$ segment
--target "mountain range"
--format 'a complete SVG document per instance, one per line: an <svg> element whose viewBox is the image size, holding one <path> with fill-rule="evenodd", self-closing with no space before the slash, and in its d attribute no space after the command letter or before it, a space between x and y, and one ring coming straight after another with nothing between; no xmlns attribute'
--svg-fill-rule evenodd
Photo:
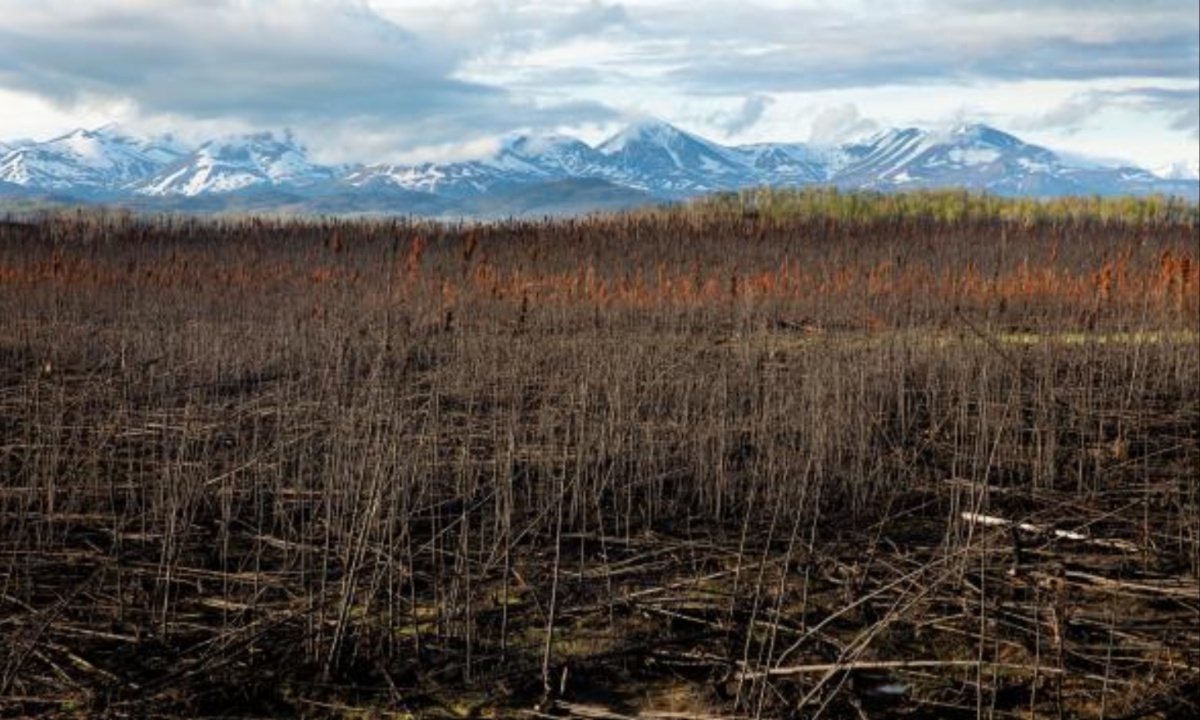
<svg viewBox="0 0 1200 720"><path fill-rule="evenodd" d="M658 120L633 123L595 147L570 136L507 137L490 157L470 161L420 164L362 163L328 165L315 162L290 133L256 133L189 145L169 136L137 137L115 126L75 131L47 141L0 141L0 197L68 203L100 203L150 211L357 214L406 214L445 217L568 214L673 201L714 192L757 186L790 187L819 186L886 191L959 187L1001 195L1035 196L1164 194L1200 200L1200 180L1194 164L1180 163L1156 172L1057 153L986 125L966 124L942 132L912 128L889 129L829 148L800 143L767 143L733 146L721 145Z"/></svg>

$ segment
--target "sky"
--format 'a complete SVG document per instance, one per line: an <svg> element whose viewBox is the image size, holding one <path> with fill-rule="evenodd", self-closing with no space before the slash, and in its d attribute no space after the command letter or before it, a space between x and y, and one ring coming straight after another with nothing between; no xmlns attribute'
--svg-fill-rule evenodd
<svg viewBox="0 0 1200 720"><path fill-rule="evenodd" d="M725 144L796 140L829 145L888 127L915 126L935 129L965 122L985 122L1052 149L1152 167L1200 159L1200 2L1194 0L761 0L50 0L0 0L0 140L46 139L73 129L116 122L136 132L170 132L185 140L239 132L291 129L319 160L402 161L462 159L487 154L502 137L516 133L567 133L594 143L632 120L654 117Z"/></svg>

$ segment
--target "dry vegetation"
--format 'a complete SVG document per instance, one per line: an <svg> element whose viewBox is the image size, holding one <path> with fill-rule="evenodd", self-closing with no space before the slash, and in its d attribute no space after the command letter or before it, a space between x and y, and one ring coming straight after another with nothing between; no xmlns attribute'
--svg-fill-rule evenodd
<svg viewBox="0 0 1200 720"><path fill-rule="evenodd" d="M210 221L69 215L0 224L0 637L0 715L414 717L570 715L592 717L1195 717L1200 689L1200 273L1196 209L1160 200L1039 204L950 194L886 197L759 193L721 198L685 208L585 220L474 226L407 222Z"/></svg>

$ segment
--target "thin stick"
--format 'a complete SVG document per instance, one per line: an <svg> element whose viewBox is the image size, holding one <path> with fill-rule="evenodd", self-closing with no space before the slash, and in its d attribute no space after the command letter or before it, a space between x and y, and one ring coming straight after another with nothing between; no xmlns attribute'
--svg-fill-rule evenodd
<svg viewBox="0 0 1200 720"><path fill-rule="evenodd" d="M782 677L798 675L860 670L894 670L962 667L967 668L987 668L1018 671L1060 673L1065 671L1054 668L1037 668L1029 665L1006 663L995 663L979 660L900 660L896 661L857 661L842 663L830 663L771 668L764 670L738 673L737 678L749 680L771 677Z"/></svg>

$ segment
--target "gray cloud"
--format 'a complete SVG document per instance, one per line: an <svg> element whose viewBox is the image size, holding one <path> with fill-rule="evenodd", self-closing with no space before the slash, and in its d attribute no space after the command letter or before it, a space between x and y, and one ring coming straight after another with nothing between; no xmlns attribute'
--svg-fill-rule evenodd
<svg viewBox="0 0 1200 720"><path fill-rule="evenodd" d="M591 0L586 6L568 15L553 26L546 39L550 41L557 42L580 36L591 35L611 29L630 26L631 19L626 7L620 3L608 4L598 0Z"/></svg>
<svg viewBox="0 0 1200 720"><path fill-rule="evenodd" d="M88 7L45 15L5 8L6 24L0 31L0 79L5 85L47 96L67 105L87 95L130 97L147 111L171 111L206 117L235 113L247 116L324 116L337 113L372 114L401 105L397 101L404 93L432 104L452 104L457 96L487 90L448 79L455 60L356 4L293 0L272 14L259 5L177 0L158 12L132 13L124 3L103 0Z"/></svg>
<svg viewBox="0 0 1200 720"><path fill-rule="evenodd" d="M682 12L683 4L657 9L638 9L637 22L630 30L645 44L659 50L654 63L668 70L668 82L697 94L718 95L872 87L901 84L960 83L1033 79L1084 80L1118 77L1197 78L1200 61L1200 14L1186 2L1167 0L1146 3L1086 2L1019 0L1015 3L984 3L973 0L946 0L922 3L815 6L811 3L766 7L748 1L734 13Z"/></svg>
<svg viewBox="0 0 1200 720"><path fill-rule="evenodd" d="M1019 48L1019 54L1006 57L1000 52L978 58L971 69L977 70L980 76L1004 79L1056 79L1081 80L1120 77L1145 77L1187 79L1195 78L1200 71L1200 37L1195 29L1167 32L1153 38L1086 41L1056 38L1034 42Z"/></svg>
<svg viewBox="0 0 1200 720"><path fill-rule="evenodd" d="M1065 102L1040 115L1018 121L1015 125L1017 129L1034 130L1055 130L1068 133L1075 133L1083 129L1101 112L1110 108L1123 108L1148 113L1165 115L1169 120L1170 129L1186 133L1193 139L1200 139L1200 86L1192 88L1176 88L1144 87L1113 91L1095 91L1077 94Z"/></svg>
<svg viewBox="0 0 1200 720"><path fill-rule="evenodd" d="M768 107L776 101L768 95L754 94L746 97L738 108L732 112L716 113L709 118L709 123L719 128L729 136L737 135L751 128L760 121Z"/></svg>
<svg viewBox="0 0 1200 720"><path fill-rule="evenodd" d="M557 46L579 38L603 35L634 27L635 21L624 4L593 0L554 3L547 7L538 3L519 0L457 0L452 11L444 6L450 3L439 3L438 12L452 14L438 25L442 40L457 47L461 54L494 62L536 50ZM392 9L395 14L403 17L408 0L377 0L382 6Z"/></svg>
<svg viewBox="0 0 1200 720"><path fill-rule="evenodd" d="M1200 44L1195 33L1178 32L1150 40L1087 42L1058 38L1038 38L969 46L953 42L906 45L896 37L815 44L784 47L765 52L688 52L670 73L672 80L699 94L724 94L763 89L771 91L803 91L941 82L964 83L993 80L1089 80L1119 77L1194 79L1200 66Z"/></svg>
<svg viewBox="0 0 1200 720"><path fill-rule="evenodd" d="M1028 130L1056 130L1071 134L1079 132L1096 113L1103 109L1105 104L1101 98L1091 94L1082 94L1075 96L1055 107L1037 116L1018 120L1014 124L1015 129Z"/></svg>
<svg viewBox="0 0 1200 720"><path fill-rule="evenodd" d="M1001 4L991 0L949 0L942 3L943 7L956 8L987 14L1003 14L1015 11L1035 10L1041 12L1048 10L1059 10L1082 15L1093 14L1099 12L1124 15L1129 14L1144 14L1148 12L1165 12L1175 14L1184 8L1186 0L1088 0L1084 2L1077 0L1007 0Z"/></svg>
<svg viewBox="0 0 1200 720"><path fill-rule="evenodd" d="M1150 110L1165 113L1173 117L1170 125L1171 129L1187 133L1194 140L1200 140L1200 86L1191 89L1183 90L1155 88L1144 88L1140 92L1134 91L1133 100Z"/></svg>
<svg viewBox="0 0 1200 720"><path fill-rule="evenodd" d="M68 108L95 98L131 100L142 113L201 119L233 119L254 125L311 127L334 121L389 128L395 135L411 134L422 143L450 142L517 127L605 120L616 115L595 102L539 109L498 87L456 79L455 74L464 57L446 44L435 44L381 18L363 0L284 0L270 4L220 0L94 0L86 4L52 0L34 6L22 0L0 0L0 86L36 94Z"/></svg>

